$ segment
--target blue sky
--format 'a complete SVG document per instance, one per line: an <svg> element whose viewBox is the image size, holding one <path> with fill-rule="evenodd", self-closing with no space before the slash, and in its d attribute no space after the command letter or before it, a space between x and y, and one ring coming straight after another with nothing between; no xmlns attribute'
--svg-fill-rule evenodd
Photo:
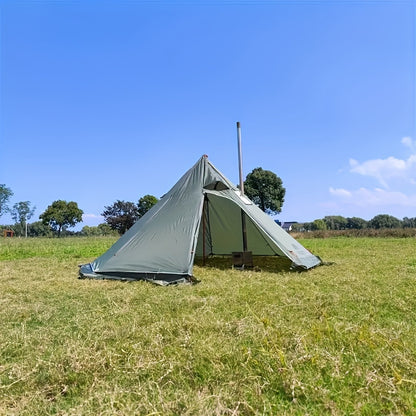
<svg viewBox="0 0 416 416"><path fill-rule="evenodd" d="M383 212L400 218L416 216L416 81L415 0L328 0L258 1L246 0L182 1L0 0L0 150L0 180L15 192L10 204L28 200L37 207L33 222L56 199L76 201L85 214L83 225L97 225L104 207L118 200L136 201L145 194L162 195L204 154L208 154L211 162L233 182L238 182L236 121L241 121L244 175L259 166L272 171L282 178L286 191L285 204L278 218L284 221L309 221L329 215L357 216L368 219ZM9 216L2 216L0 223L11 223Z"/></svg>

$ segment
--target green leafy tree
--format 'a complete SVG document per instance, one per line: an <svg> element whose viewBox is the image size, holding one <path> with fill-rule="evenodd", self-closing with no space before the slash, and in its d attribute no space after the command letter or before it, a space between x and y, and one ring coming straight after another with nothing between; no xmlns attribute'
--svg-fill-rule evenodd
<svg viewBox="0 0 416 416"><path fill-rule="evenodd" d="M121 235L125 233L135 222L140 216L138 207L135 203L118 200L112 205L103 207L105 208L102 214L106 222L112 229L117 231Z"/></svg>
<svg viewBox="0 0 416 416"><path fill-rule="evenodd" d="M49 225L45 225L42 221L38 221L28 224L28 236L31 237L50 237L53 235L51 229Z"/></svg>
<svg viewBox="0 0 416 416"><path fill-rule="evenodd" d="M369 228L379 229L386 228L400 228L401 226L401 221L395 217L385 214L381 214L374 217L374 218L369 221Z"/></svg>
<svg viewBox="0 0 416 416"><path fill-rule="evenodd" d="M324 220L322 219L315 219L311 224L311 230L327 230L327 226Z"/></svg>
<svg viewBox="0 0 416 416"><path fill-rule="evenodd" d="M148 211L158 202L158 198L152 195L146 195L139 199L137 206L138 206L138 213L141 218L147 211Z"/></svg>
<svg viewBox="0 0 416 416"><path fill-rule="evenodd" d="M322 220L326 223L327 229L332 230L343 230L347 228L348 223L347 219L341 216L325 216Z"/></svg>
<svg viewBox="0 0 416 416"><path fill-rule="evenodd" d="M117 232L111 228L108 224L102 223L97 226L98 232L99 230L99 235L104 236L112 236L117 235Z"/></svg>
<svg viewBox="0 0 416 416"><path fill-rule="evenodd" d="M305 224L303 223L293 223L292 227L292 231L295 232L301 232L305 231Z"/></svg>
<svg viewBox="0 0 416 416"><path fill-rule="evenodd" d="M402 221L402 227L405 228L416 228L416 218L414 217L412 218L404 217Z"/></svg>
<svg viewBox="0 0 416 416"><path fill-rule="evenodd" d="M84 236L88 236L88 237L92 236L96 236L99 235L98 232L97 227L93 226L84 226L83 228L82 226L81 234Z"/></svg>
<svg viewBox="0 0 416 416"><path fill-rule="evenodd" d="M368 224L369 223L365 220L361 218L357 217L350 217L348 218L347 219L347 228L350 229L363 229L367 228Z"/></svg>
<svg viewBox="0 0 416 416"><path fill-rule="evenodd" d="M39 217L45 225L49 225L53 231L57 233L58 237L60 237L62 231L69 227L74 227L77 223L82 222L82 217L83 211L78 207L77 203L72 201L68 202L61 200L57 200L52 203Z"/></svg>
<svg viewBox="0 0 416 416"><path fill-rule="evenodd" d="M117 231L121 235L123 234L140 218L158 202L158 198L152 195L145 195L139 199L137 205L132 202L117 200L113 205L104 207L105 208L102 214L101 214L110 228Z"/></svg>
<svg viewBox="0 0 416 416"><path fill-rule="evenodd" d="M9 188L4 184L0 184L0 216L1 216L7 212L8 212L9 208L8 207L8 202L11 197L13 194L12 190Z"/></svg>
<svg viewBox="0 0 416 416"><path fill-rule="evenodd" d="M22 202L15 203L11 211L11 215L16 224L19 224L20 228L20 234L22 235L24 231L25 238L27 235L27 223L33 215L36 207L31 207L31 203L28 201L20 201Z"/></svg>
<svg viewBox="0 0 416 416"><path fill-rule="evenodd" d="M97 226L84 226L81 231L81 234L85 236L106 236L117 235L117 232L111 228L108 224L102 223L104 224L100 224Z"/></svg>
<svg viewBox="0 0 416 416"><path fill-rule="evenodd" d="M281 212L284 201L284 198L286 190L283 186L281 178L274 173L268 170L263 170L260 166L248 174L244 183L244 191L247 196L265 212L268 211L273 214Z"/></svg>
<svg viewBox="0 0 416 416"><path fill-rule="evenodd" d="M305 222L304 224L303 222L303 227L305 231L312 231L312 223L310 222Z"/></svg>

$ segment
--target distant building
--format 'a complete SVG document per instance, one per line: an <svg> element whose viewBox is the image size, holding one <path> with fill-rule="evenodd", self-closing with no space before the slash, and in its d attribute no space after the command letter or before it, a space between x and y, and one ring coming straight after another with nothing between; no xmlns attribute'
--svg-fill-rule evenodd
<svg viewBox="0 0 416 416"><path fill-rule="evenodd" d="M296 221L291 221L293 222L283 222L283 224L281 226L284 230L288 232L292 231L293 227L294 224L298 224L297 223Z"/></svg>

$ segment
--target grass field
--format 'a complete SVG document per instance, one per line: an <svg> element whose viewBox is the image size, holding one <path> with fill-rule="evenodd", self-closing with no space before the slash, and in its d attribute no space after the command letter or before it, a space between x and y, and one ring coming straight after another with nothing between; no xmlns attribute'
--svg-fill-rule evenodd
<svg viewBox="0 0 416 416"><path fill-rule="evenodd" d="M195 276L202 281L197 285L160 287L144 282L127 283L111 281L77 280L77 265L91 260L107 249L115 239L0 239L0 415L369 415L414 415L416 410L416 241L412 238L339 238L300 240L306 247L331 264L301 274L286 271L271 261L259 263L256 271L235 271L223 263L216 267L195 267Z"/></svg>

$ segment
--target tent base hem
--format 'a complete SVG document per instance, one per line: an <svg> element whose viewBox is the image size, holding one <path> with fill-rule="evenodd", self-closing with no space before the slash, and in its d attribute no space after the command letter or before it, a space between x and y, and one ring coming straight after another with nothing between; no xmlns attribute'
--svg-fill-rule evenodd
<svg viewBox="0 0 416 416"><path fill-rule="evenodd" d="M150 282L157 285L164 286L180 284L195 284L200 282L195 277L185 274L181 275L160 273L126 272L121 272L117 271L111 272L95 272L92 268L90 264L79 265L79 279L115 280L126 281L137 281L142 280Z"/></svg>

